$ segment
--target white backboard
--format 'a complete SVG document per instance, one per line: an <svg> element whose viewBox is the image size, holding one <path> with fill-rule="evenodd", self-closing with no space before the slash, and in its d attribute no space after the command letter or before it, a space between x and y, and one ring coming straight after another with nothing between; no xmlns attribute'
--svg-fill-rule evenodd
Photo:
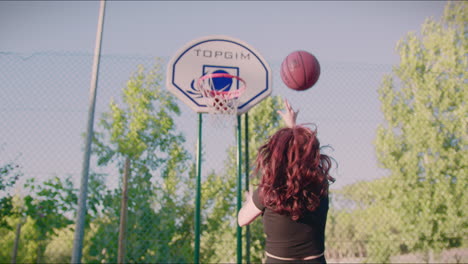
<svg viewBox="0 0 468 264"><path fill-rule="evenodd" d="M166 80L167 89L195 111L200 113L209 112L204 100L197 90L196 83L200 77L206 74L216 72L224 72L242 78L246 84L246 89L239 99L238 114L244 113L271 94L272 88L272 75L270 66L261 55L261 54L245 42L226 36L220 36L216 35L199 38L188 43L176 52L168 64ZM239 89L239 83L234 81L232 89Z"/></svg>

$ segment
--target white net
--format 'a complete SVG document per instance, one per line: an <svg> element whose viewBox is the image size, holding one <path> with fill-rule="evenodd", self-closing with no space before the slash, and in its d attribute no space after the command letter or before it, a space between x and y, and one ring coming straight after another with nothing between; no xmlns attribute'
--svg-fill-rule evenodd
<svg viewBox="0 0 468 264"><path fill-rule="evenodd" d="M207 107L211 122L216 126L220 127L224 127L228 125L236 123L239 103L239 98L245 90L246 86L244 80L236 76L224 73L213 73L202 76L197 83L197 87L204 99L204 102ZM239 89L232 90L234 81L238 83L237 88Z"/></svg>

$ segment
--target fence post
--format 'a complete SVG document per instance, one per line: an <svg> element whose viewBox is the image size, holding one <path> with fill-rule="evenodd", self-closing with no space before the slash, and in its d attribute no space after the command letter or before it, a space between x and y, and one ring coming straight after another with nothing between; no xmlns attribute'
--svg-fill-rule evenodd
<svg viewBox="0 0 468 264"><path fill-rule="evenodd" d="M79 263L81 262L84 231L84 223L86 212L86 205L88 182L90 157L91 153L91 146L93 135L93 129L95 106L98 77L99 65L101 53L101 47L105 9L106 0L100 0L100 6L98 24L93 63L92 76L90 87L90 98L88 113L88 120L84 155L80 190L78 202L77 217L76 221L71 263Z"/></svg>

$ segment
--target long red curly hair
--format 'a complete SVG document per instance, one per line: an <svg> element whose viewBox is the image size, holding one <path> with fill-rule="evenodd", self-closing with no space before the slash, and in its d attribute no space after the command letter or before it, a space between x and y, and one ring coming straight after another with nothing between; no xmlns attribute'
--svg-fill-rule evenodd
<svg viewBox="0 0 468 264"><path fill-rule="evenodd" d="M296 221L303 216L306 210L313 211L319 206L321 197L328 195L328 191L329 181L334 182L335 179L329 175L331 164L331 160L329 156L320 153L320 143L316 136L318 131L301 126L296 126L293 128L282 128L269 138L267 142L259 148L256 164L255 173L261 173L262 176L259 187L259 196L265 205L273 210L277 213L290 216L292 220Z"/></svg>

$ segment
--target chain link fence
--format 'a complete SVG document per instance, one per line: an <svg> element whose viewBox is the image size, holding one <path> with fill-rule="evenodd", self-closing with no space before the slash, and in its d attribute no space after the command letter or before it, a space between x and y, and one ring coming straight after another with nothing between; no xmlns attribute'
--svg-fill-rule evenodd
<svg viewBox="0 0 468 264"><path fill-rule="evenodd" d="M77 194L82 171L84 138L87 120L92 53L51 52L23 54L2 52L0 56L0 145L0 165L13 162L19 165L22 175L14 186L3 191L1 195L11 194L17 207L25 206L20 197L32 196L39 201L60 198L42 191L46 187L24 188L29 179L35 179L36 186L49 186L53 189L58 180L61 192L66 192L65 179L69 179L72 193ZM329 153L337 162L331 173L338 180L331 187L333 192L355 183L371 181L384 177L387 172L379 168L373 145L377 126L383 122L377 90L384 74L391 73L391 65L337 63L321 62L322 74L316 86L306 91L298 92L285 88L279 76L281 61L270 61L273 72L273 96L288 98L295 108L300 109L299 123L315 122L322 145L330 145ZM193 221L195 197L193 164L196 154L198 115L178 101L181 114L173 117L177 133L181 133L185 139L183 146L189 155L185 165L173 182L154 174L139 180L154 183L142 192L141 182L134 182L129 191L129 206L125 258L127 262L167 262L178 263L193 262ZM204 115L203 132L202 199L201 262L236 262L235 176L229 176L236 144L235 124L229 124L224 127L215 126L208 116ZM9 227L0 228L0 262L10 262L14 254L17 262L69 262L71 258L76 201L63 199L71 205L69 211L51 210L51 219L65 218L61 225L50 219L40 226L33 216L24 212L6 217ZM87 220L83 251L83 261L93 263L115 262L117 257L122 169L119 162L99 167L95 154L92 159L90 186L98 186L90 191L91 199L99 199ZM121 55L102 55L98 83L94 130L103 130L97 125L104 112L108 112L111 99L122 104L122 89L140 64L146 69L152 69L157 61L153 56ZM362 262L369 256L369 245L379 241L353 241L351 237L327 237L327 256L330 262ZM263 240L261 222L257 221L251 226L250 257L244 256L245 262L263 261ZM337 197L332 201L330 214L342 210L352 210L354 205ZM461 250L441 260L450 261L467 261L466 251ZM361 223L354 227L355 233L368 223ZM162 58L162 74L169 58ZM422 261L423 257L408 259ZM148 189L155 193L145 193ZM391 261L397 261L393 255Z"/></svg>

